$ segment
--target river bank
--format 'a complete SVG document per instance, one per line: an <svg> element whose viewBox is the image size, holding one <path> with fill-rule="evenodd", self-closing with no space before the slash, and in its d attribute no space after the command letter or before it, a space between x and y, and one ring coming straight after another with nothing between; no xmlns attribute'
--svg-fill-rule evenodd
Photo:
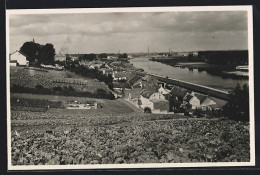
<svg viewBox="0 0 260 175"><path fill-rule="evenodd" d="M205 71L209 74L216 76L219 76L224 79L230 78L238 80L242 79L244 80L248 80L248 74L243 71L237 71L235 66L229 65L218 65L210 64L203 62L190 62L186 60L187 59L182 60L178 58L174 59L175 58L170 59L166 58L152 58L148 60L152 61L159 62L167 65L175 67L186 68L192 71L195 69L196 69L200 72Z"/></svg>

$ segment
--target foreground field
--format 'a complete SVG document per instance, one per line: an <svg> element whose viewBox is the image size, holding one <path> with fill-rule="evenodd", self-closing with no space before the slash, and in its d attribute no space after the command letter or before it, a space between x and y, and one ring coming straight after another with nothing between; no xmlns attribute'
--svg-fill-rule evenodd
<svg viewBox="0 0 260 175"><path fill-rule="evenodd" d="M123 114L108 114L100 113L99 115L90 113L80 114L64 114L48 112L34 112L12 111L11 114L12 165L45 165L90 164L141 163L158 163L203 162L248 162L250 158L249 139L249 123L237 122L227 120L203 120L183 118L176 116L151 115L133 112Z"/></svg>

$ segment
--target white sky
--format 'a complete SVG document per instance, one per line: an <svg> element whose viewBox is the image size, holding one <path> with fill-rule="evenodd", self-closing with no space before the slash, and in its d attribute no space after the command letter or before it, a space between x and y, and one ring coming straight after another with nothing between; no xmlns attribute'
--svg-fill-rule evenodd
<svg viewBox="0 0 260 175"><path fill-rule="evenodd" d="M247 21L247 11L217 11L215 12L161 12L103 13L71 14L28 14L10 15L10 51L19 50L24 42L30 41L34 38L35 42L42 44L52 43L58 54L61 50L64 53L85 53L122 52L147 52L148 44L151 52L168 52L170 48L173 51L213 50L225 50L248 49L248 45L247 40L248 36Z"/></svg>

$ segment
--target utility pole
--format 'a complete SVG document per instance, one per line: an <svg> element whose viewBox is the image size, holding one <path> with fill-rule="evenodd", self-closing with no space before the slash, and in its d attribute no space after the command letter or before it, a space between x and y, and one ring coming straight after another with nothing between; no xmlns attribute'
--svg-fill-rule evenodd
<svg viewBox="0 0 260 175"><path fill-rule="evenodd" d="M148 47L148 58L149 56L149 45Z"/></svg>

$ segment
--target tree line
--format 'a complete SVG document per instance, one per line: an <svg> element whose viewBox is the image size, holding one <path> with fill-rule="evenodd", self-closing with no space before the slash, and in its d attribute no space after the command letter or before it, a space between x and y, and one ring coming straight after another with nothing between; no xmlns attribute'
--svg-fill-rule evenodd
<svg viewBox="0 0 260 175"><path fill-rule="evenodd" d="M69 61L71 62L66 62L65 66L64 64L65 69L70 70L68 71L75 72L77 74L82 76L91 78L96 79L103 82L108 85L109 89L113 90L113 78L111 74L105 75L99 70L97 68L93 69L91 69L83 65L81 65L77 62L79 61Z"/></svg>

